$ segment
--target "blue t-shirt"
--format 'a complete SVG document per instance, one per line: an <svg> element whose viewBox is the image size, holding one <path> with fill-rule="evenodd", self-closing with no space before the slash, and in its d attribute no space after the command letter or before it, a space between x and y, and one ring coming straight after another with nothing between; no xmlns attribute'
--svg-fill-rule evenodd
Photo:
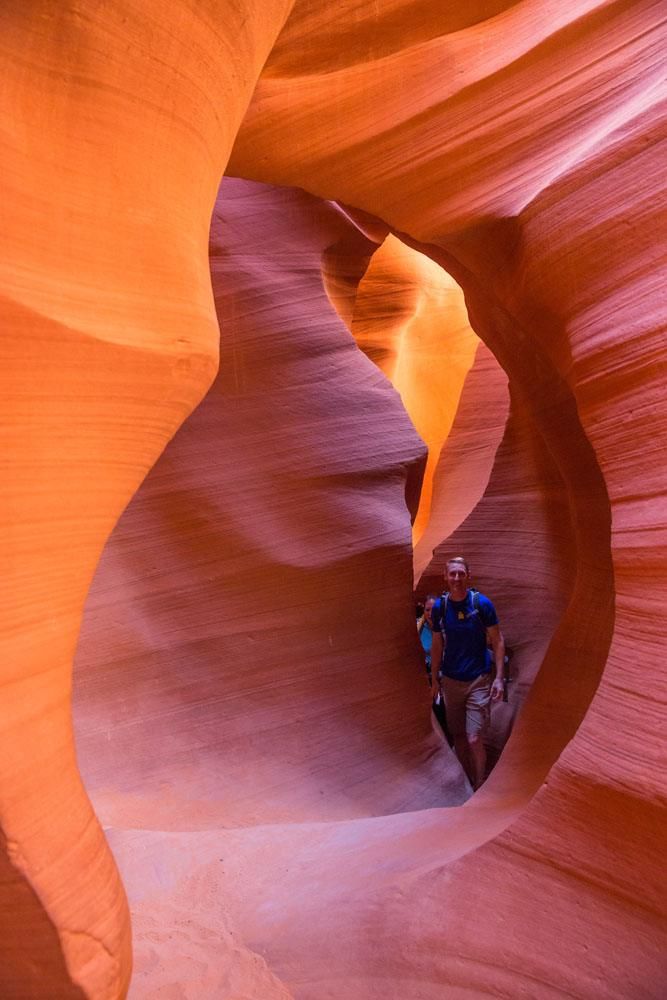
<svg viewBox="0 0 667 1000"><path fill-rule="evenodd" d="M487 652L486 629L498 624L497 614L491 601L482 594L478 594L479 610L474 609L472 592L468 590L466 597L463 601L455 601L449 596L447 603L446 619L444 626L446 641L442 667L442 675L458 680L471 681L483 674L491 672L491 659ZM436 600L432 613L433 629L442 631L442 618L443 598Z"/></svg>

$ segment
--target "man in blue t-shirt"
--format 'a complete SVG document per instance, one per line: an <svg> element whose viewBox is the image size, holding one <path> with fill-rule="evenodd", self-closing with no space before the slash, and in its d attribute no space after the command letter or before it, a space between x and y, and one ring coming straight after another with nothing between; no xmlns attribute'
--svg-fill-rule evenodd
<svg viewBox="0 0 667 1000"><path fill-rule="evenodd" d="M438 599L432 611L433 633L431 654L432 660L432 689L434 698L441 689L444 698L449 729L453 737L455 751L475 790L480 787L485 777L486 757L483 736L489 718L491 702L499 700L503 692L502 676L505 648L494 606L487 597L469 589L469 567L464 557L455 557L447 562L445 576L449 594ZM493 649L493 664L487 653L487 637ZM441 664L441 680L438 676L437 664Z"/></svg>

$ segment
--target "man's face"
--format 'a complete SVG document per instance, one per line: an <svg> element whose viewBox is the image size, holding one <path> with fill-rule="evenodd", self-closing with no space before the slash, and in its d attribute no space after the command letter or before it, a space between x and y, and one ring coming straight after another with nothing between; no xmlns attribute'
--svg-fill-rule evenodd
<svg viewBox="0 0 667 1000"><path fill-rule="evenodd" d="M432 597L426 601L424 609L424 614L427 622L430 624L432 619L432 612L435 601Z"/></svg>
<svg viewBox="0 0 667 1000"><path fill-rule="evenodd" d="M447 565L445 578L450 591L456 593L460 593L467 590L467 586L469 577L465 566L461 563L451 563Z"/></svg>

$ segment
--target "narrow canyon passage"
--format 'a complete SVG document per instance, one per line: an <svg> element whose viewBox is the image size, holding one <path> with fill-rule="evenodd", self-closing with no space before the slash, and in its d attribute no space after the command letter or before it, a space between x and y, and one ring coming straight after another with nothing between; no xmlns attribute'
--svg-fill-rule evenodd
<svg viewBox="0 0 667 1000"><path fill-rule="evenodd" d="M304 194L230 179L223 183L212 227L211 258L216 303L222 330L220 374L206 399L174 439L124 515L104 555L90 598L77 657L75 715L82 774L106 821L128 822L124 801L138 825L178 824L177 803L182 793L189 826L345 819L464 801L466 794L455 764L436 753L420 674L411 602L410 517L404 498L414 477L416 497L425 454L393 388L360 351L329 302L322 280L321 254L334 243L345 253L344 267L361 275L374 246L333 207ZM110 809L102 808L100 795L110 798Z"/></svg>
<svg viewBox="0 0 667 1000"><path fill-rule="evenodd" d="M340 897L334 871L343 869L373 894L386 877L367 860L377 841L403 874L467 852L499 831L524 806L571 733L566 719L545 720L539 699L519 726L512 768L499 768L482 797L482 811L457 809L471 793L452 754L432 730L412 611L411 528L406 495L418 503L425 453L394 388L376 366L388 346L393 380L401 354L404 401L432 399L445 436L443 487L434 491L429 514L456 529L440 548L471 551L518 647L512 704L496 709L491 740L501 750L568 603L572 580L557 568L577 563L567 492L526 407L510 401L506 376L451 305L452 278L414 250L368 239L337 206L296 191L228 178L221 187L211 230L211 269L222 338L220 372L206 399L178 432L130 504L105 550L87 606L75 670L74 710L81 773L121 865L133 915L136 962L134 996L168 986L173 968L161 958L175 926L183 936L178 962L207 966L193 993L228 989L241 968L254 967L272 925L257 917L260 895L296 897L289 870L314 891L318 907L328 899L334 926L354 911L353 926L364 917ZM304 906L278 905L319 954L328 924ZM515 537L530 586L522 593L496 553L499 537ZM245 942L241 962L217 958L219 935ZM478 442L480 399L496 398L497 409L485 414L484 443ZM353 846L351 858L341 859L336 842L343 834ZM262 964L261 989L282 991ZM193 888L203 879L218 887L212 899ZM536 728L549 738L525 755ZM524 531L532 538L531 563L522 549ZM461 474L473 498L456 486ZM438 570L438 552L424 579ZM467 361L457 362L467 338ZM284 875L274 880L276 856Z"/></svg>
<svg viewBox="0 0 667 1000"><path fill-rule="evenodd" d="M654 670L664 643L665 341L660 275L664 243L664 12L659 0L526 0L435 5L429 0L326 4L318 0L175 0L171 5L7 0L2 9L0 312L2 583L0 654L3 708L0 730L0 993L9 1000L86 996L90 1000L364 1000L534 996L540 1000L660 1000L664 979L664 677ZM516 657L512 700L494 719L495 749L512 733L488 783L471 799L457 764L432 729L412 611L413 587L434 589L452 548L470 557L478 586L493 596ZM439 326L438 304L463 298L470 323Z"/></svg>

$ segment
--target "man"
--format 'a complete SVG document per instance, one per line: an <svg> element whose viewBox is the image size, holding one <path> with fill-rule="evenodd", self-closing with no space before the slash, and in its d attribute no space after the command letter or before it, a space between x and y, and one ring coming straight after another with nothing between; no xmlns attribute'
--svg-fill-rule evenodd
<svg viewBox="0 0 667 1000"><path fill-rule="evenodd" d="M432 611L433 632L431 653L432 661L432 691L434 699L442 689L450 733L453 737L455 751L474 789L478 789L485 779L486 754L483 737L490 713L490 704L501 699L503 691L503 667L505 648L494 606L488 598L469 589L469 567L464 557L454 557L447 562L445 576L449 593L437 601ZM491 644L494 664L490 663L487 653L487 637ZM441 663L442 677L439 681L437 665Z"/></svg>

